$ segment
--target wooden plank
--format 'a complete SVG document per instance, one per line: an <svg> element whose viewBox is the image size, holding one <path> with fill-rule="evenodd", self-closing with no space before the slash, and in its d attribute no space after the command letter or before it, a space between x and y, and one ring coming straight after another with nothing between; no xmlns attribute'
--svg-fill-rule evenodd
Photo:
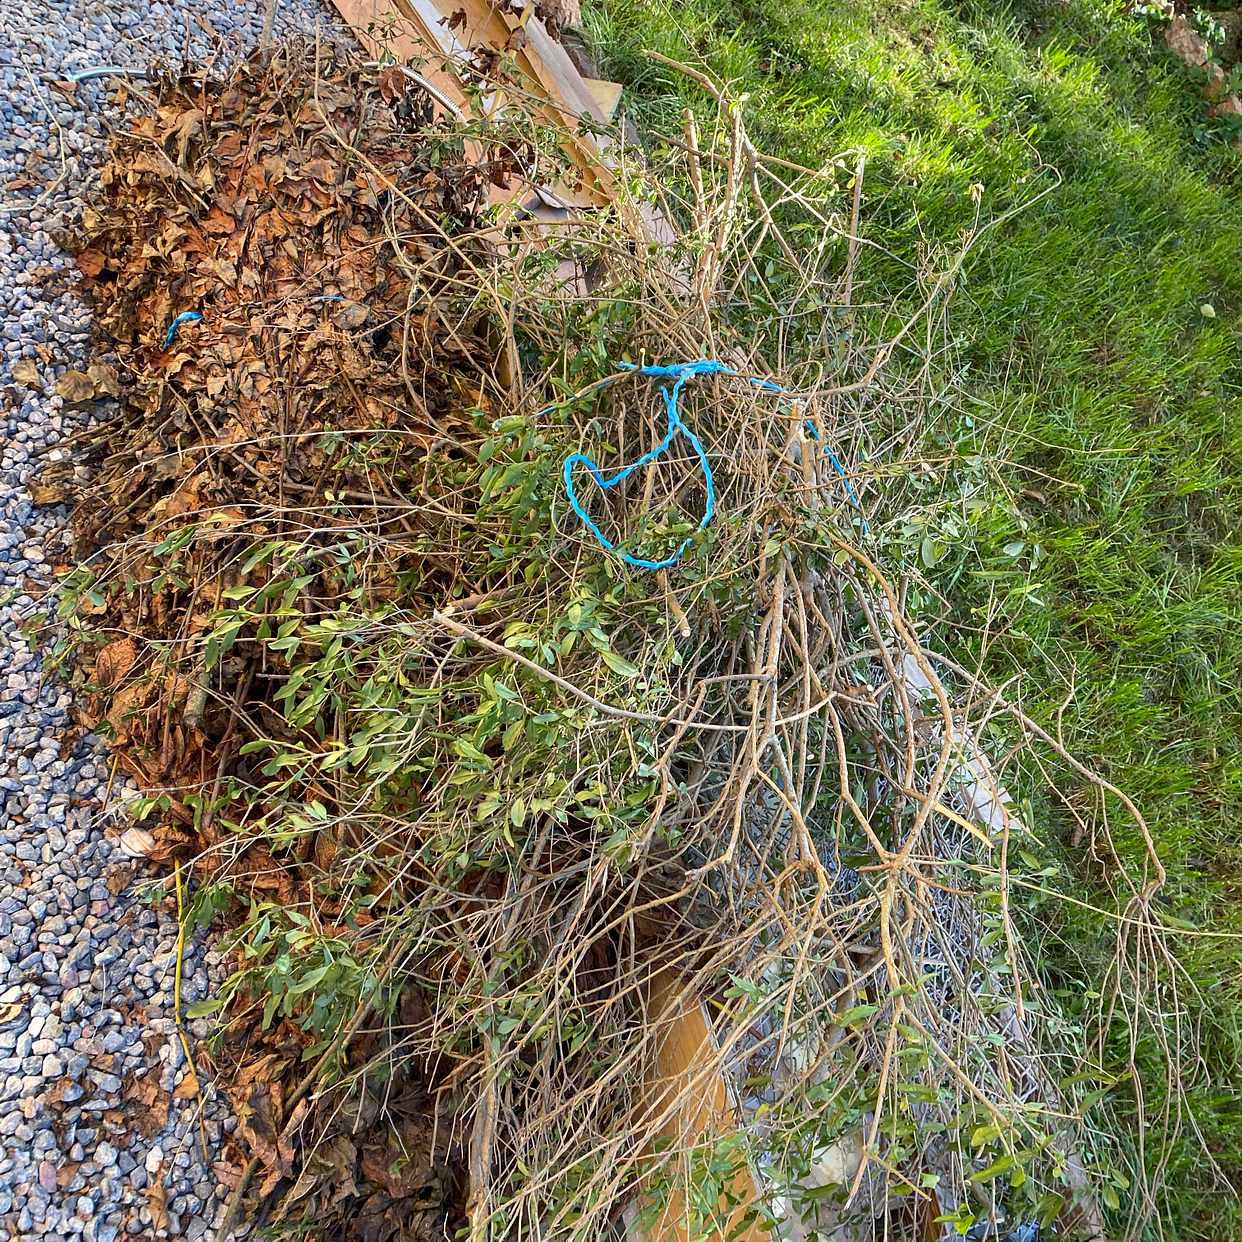
<svg viewBox="0 0 1242 1242"><path fill-rule="evenodd" d="M608 120L593 98L582 77L563 46L548 33L527 0L518 0L522 5L520 12L491 10L510 32L523 31L526 41L523 50L530 61L538 79L544 84L553 102L564 106L567 121L575 122L580 118L589 118L601 123ZM474 0L487 6L487 0Z"/></svg>
<svg viewBox="0 0 1242 1242"><path fill-rule="evenodd" d="M561 45L552 38L529 7L516 14L502 14L486 0L333 0L334 6L372 56L390 55L411 65L462 113L479 110L450 67L464 61L473 47L484 46L499 50L513 46L515 60L540 100L535 105L543 120L564 132L563 146L583 185L566 187L560 196L579 205L603 205L610 201L614 177L603 154L607 143L579 130L583 116L602 124L608 119L606 109L598 102ZM484 97L482 112L485 117L504 105L505 93L499 89ZM462 38L448 27L446 18L460 10L467 16Z"/></svg>
<svg viewBox="0 0 1242 1242"><path fill-rule="evenodd" d="M411 65L461 111L467 106L467 99L457 78L430 57L429 53L438 46L438 39L420 21L398 8L394 0L332 0L334 7L369 54L376 59L390 55L399 62Z"/></svg>
<svg viewBox="0 0 1242 1242"><path fill-rule="evenodd" d="M737 1125L710 1021L703 1005L673 971L663 971L653 979L650 990L649 1019L658 1029L654 1072L645 1088L648 1111L662 1113L676 1100L676 1107L660 1134L678 1148L688 1149L736 1132ZM687 1175L674 1156L668 1167L675 1184L660 1216L641 1233L631 1226L631 1236L654 1242L772 1242L768 1230L744 1220L747 1210L760 1200L753 1172L748 1167L738 1170L731 1179L730 1196L738 1205L730 1207L722 1195L717 1222L711 1234L690 1233L691 1221L685 1193L675 1185L677 1177Z"/></svg>
<svg viewBox="0 0 1242 1242"><path fill-rule="evenodd" d="M603 205L611 200L613 178L605 152L610 144L606 138L581 132L582 118L602 125L607 119L564 49L548 33L529 5L515 12L497 9L487 0L421 0L424 4L455 7L466 15L463 33L473 46L509 49L536 96L543 96L537 110L545 122L563 132L562 147L580 173L587 203Z"/></svg>

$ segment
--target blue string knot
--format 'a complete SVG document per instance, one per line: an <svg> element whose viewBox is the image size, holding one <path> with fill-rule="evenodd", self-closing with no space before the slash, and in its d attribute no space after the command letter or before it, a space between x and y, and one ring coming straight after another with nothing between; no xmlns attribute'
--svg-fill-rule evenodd
<svg viewBox="0 0 1242 1242"><path fill-rule="evenodd" d="M567 457L563 465L564 488L573 511L605 550L617 553L624 562L634 567L653 570L670 568L679 562L698 534L706 528L714 516L716 499L714 479L710 462L701 442L680 416L680 398L686 382L699 376L717 374L741 378L737 371L717 360L701 359L669 365L640 365L622 362L618 366L654 378L673 379L672 385L659 387L666 416L665 434L658 444L635 461L606 476L594 461L580 450ZM672 554L660 560L646 559L617 548L582 506L575 489L574 470L577 465L585 466L601 490L607 491L623 482L636 471L654 462L664 454L678 435L684 436L696 455L703 476L706 494L704 510L694 534L686 537ZM824 450L831 465L841 479L850 502L861 511L861 503L840 460L830 446L824 445ZM779 385L762 377L745 377L752 386L767 392L782 394L786 391ZM819 443L819 431L808 418L803 422L812 439ZM864 517L864 529L870 531Z"/></svg>

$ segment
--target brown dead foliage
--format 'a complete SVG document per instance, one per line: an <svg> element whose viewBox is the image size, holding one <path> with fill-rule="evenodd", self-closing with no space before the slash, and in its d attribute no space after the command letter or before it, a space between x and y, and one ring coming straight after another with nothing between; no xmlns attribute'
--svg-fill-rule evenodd
<svg viewBox="0 0 1242 1242"><path fill-rule="evenodd" d="M493 355L483 326L446 317L438 298L463 268L485 192L514 171L509 157L445 141L428 97L397 70L365 70L311 47L288 47L244 63L224 82L198 75L158 78L130 92L130 117L114 137L97 199L86 213L76 263L95 306L97 359L56 382L59 395L78 404L119 397L119 412L78 442L78 471L55 466L33 485L45 501L75 499L74 552L92 563L100 586L78 604L97 638L80 663L79 723L108 736L122 769L145 787L172 790L160 815L149 821L155 862L193 856L199 873L225 867L232 882L287 903L314 901L308 874L334 847L327 840L275 857L262 841L213 854L221 829L175 795L177 787L215 791L226 776L246 775L239 747L260 725L276 737L284 727L270 703L282 669L227 655L208 669L190 659L213 612L238 578L238 558L264 539L331 540L362 518L388 534L390 565L377 567L371 590L383 590L402 572L415 590L440 597L453 579L401 508L431 458L467 454L476 431L458 412L483 401ZM229 1095L238 1118L238 1141L219 1165L234 1183L252 1158L261 1195L287 1191L290 1214L315 1222L308 1236L414 1240L449 1237L460 1215L463 1180L446 1117L433 1153L437 1108L424 1081L395 1083L382 1110L372 1102L350 1122L311 1127L307 1102L287 1103L305 1067L296 1034L286 1029L262 1040L249 1031L224 1058L235 1062ZM135 1078L127 1087L127 1108L142 1133L162 1126L170 1103L151 1081ZM353 459L347 447L361 438L400 437L401 454ZM327 573L301 590L329 601L341 586ZM177 534L191 525L212 535L175 548ZM350 498L347 515L328 495Z"/></svg>
<svg viewBox="0 0 1242 1242"><path fill-rule="evenodd" d="M477 401L488 350L472 325L445 321L436 297L463 264L447 237L472 228L483 191L506 167L501 158L472 163L437 134L432 107L420 89L395 70L366 71L305 48L286 49L269 61L251 59L223 83L196 76L156 81L112 143L99 199L86 213L77 264L95 304L100 360L57 381L61 396L77 403L122 396L121 413L77 446L91 481L83 491L62 465L33 484L45 502L73 498L76 549L113 588L105 604L93 593L80 604L101 637L93 666L86 664L82 725L108 727L126 770L144 785L208 785L229 767L239 713L262 710L275 669L257 671L225 659L208 677L178 664L236 578L236 555L264 538L304 537L310 519L329 542L335 525L355 524L360 503L399 540L417 534L401 516L401 496L412 480L349 461L341 447L364 435L400 437L407 458L459 451L473 433L456 412ZM170 571L167 539L193 523L214 536L196 540ZM260 857L255 882L288 897L293 882ZM163 830L181 837L192 816L175 801ZM351 501L348 520L323 503L325 490ZM436 572L425 553L403 563ZM397 546L388 580L404 558Z"/></svg>

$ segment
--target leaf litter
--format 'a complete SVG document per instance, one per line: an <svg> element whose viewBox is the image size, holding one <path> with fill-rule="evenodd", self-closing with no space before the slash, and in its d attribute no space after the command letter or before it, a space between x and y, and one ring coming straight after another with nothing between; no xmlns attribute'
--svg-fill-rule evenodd
<svg viewBox="0 0 1242 1242"><path fill-rule="evenodd" d="M351 462L351 445L396 442L407 461L458 453L474 431L456 412L478 402L488 344L471 326L441 319L435 295L462 267L447 238L476 229L485 186L503 183L510 165L503 151L473 162L437 128L431 101L399 70L368 71L322 48L296 45L244 62L223 81L197 73L156 75L144 88L121 88L130 115L113 136L97 199L85 213L76 262L94 306L96 358L88 368L60 376L55 392L74 405L119 398L118 412L78 438L73 459L89 466L89 486L65 463L52 463L31 487L42 503L74 499L73 539L93 584L80 595L95 639L80 663L79 723L108 737L124 769L145 788L210 787L236 758L236 712L268 710L264 683L227 658L189 678L172 657L204 629L211 611L239 581L237 552L263 542L299 538L298 521L280 517L332 493L372 497L381 528L407 480L376 471L372 457ZM258 1160L260 1195L287 1180L292 1208L324 1221L353 1221L367 1242L440 1237L460 1208L462 1181L445 1126L437 1155L428 1128L436 1117L425 1082L393 1091L387 1110L319 1134L293 1181L308 1101L285 1105L302 1048L287 1024L265 1040L224 1046L236 1066L226 1084L238 1121L238 1148L221 1170ZM210 850L227 830L172 793L162 814L124 832L126 852L162 862L192 852L202 881L223 864ZM299 859L279 861L257 843L230 860L230 872L248 874L250 889L291 901L309 895ZM158 1128L168 1112L153 1083L139 1078L128 1089L141 1129ZM210 531L169 568L169 544L189 522ZM327 534L356 524L321 502L315 514ZM40 375L32 363L15 377L34 386Z"/></svg>

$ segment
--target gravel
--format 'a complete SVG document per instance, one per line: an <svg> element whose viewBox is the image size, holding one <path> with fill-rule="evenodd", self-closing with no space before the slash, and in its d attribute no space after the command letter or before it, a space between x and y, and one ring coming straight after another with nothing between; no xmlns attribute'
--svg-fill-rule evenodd
<svg viewBox="0 0 1242 1242"><path fill-rule="evenodd" d="M0 493L0 1242L25 1239L207 1238L225 1197L210 1167L234 1121L209 1086L201 1109L207 1152L200 1150L199 1102L169 1099L185 1072L170 1001L177 923L164 904L156 908L141 892L142 865L134 866L106 833L109 763L95 739L64 740L71 700L51 669L45 593L63 551L64 508L35 508L24 486L47 455L87 416L48 394L57 375L84 362L90 331L89 309L73 294L72 264L51 239L76 221L102 151L108 89L102 80L83 84L70 99L49 84L73 70L101 64L142 64L154 57L206 59L253 46L263 25L262 0L186 0L141 5L120 0L44 0L0 7ZM202 945L189 945L184 959L184 998L187 1004L211 992L222 965ZM311 30L327 16L312 0L281 0L275 33ZM134 1084L155 1082L170 1117L163 1129L145 1137ZM41 379L33 389L13 377L13 363L34 359Z"/></svg>

